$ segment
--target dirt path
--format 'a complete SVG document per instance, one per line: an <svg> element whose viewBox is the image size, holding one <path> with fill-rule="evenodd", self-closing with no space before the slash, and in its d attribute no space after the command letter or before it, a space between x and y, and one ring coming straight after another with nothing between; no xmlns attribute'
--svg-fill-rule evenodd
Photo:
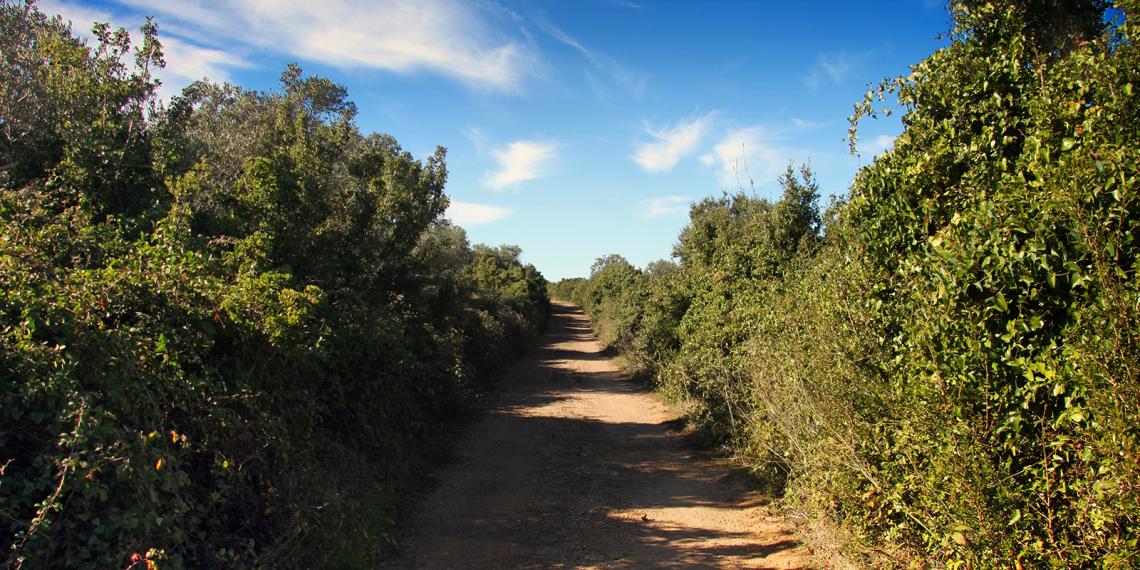
<svg viewBox="0 0 1140 570"><path fill-rule="evenodd" d="M587 318L576 307L555 303L550 328L530 354L507 372L487 415L471 427L460 443L460 460L444 476L419 517L400 558L389 563L390 568L425 570L477 569L806 568L805 549L790 539L787 527L765 513L761 498L721 467L686 450L677 434L668 433L666 408L622 376L592 334Z"/></svg>

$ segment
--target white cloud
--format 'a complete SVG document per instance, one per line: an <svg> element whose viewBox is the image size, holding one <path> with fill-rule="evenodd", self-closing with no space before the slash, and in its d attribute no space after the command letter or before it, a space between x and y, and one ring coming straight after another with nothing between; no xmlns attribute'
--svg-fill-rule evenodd
<svg viewBox="0 0 1140 570"><path fill-rule="evenodd" d="M492 155L499 164L499 169L495 172L489 172L486 184L497 191L501 191L508 186L517 184L524 181L544 177L551 161L557 157L558 144L551 142L525 141L517 141L491 151Z"/></svg>
<svg viewBox="0 0 1140 570"><path fill-rule="evenodd" d="M228 81L231 77L226 67L247 67L251 64L230 52L196 45L168 32L160 23L159 39L162 44L166 65L164 69L152 70L153 75L163 83L158 94L164 99L180 92L181 88L197 80L205 78L221 82ZM46 14L60 14L64 21L71 21L73 33L92 42L94 38L89 34L94 21L109 23L113 29L124 28L131 32L133 42L137 45L142 39L138 28L146 21L142 17L132 18L121 18L106 10L97 9L62 0L42 0L36 4ZM125 61L129 66L134 62Z"/></svg>
<svg viewBox="0 0 1140 570"><path fill-rule="evenodd" d="M895 140L895 136L885 135L876 136L868 142L863 143L859 146L860 154L866 154L872 156L876 156L892 148Z"/></svg>
<svg viewBox="0 0 1140 570"><path fill-rule="evenodd" d="M507 209L481 204L451 201L445 215L457 225L465 227L490 223L507 217L511 212Z"/></svg>
<svg viewBox="0 0 1140 570"><path fill-rule="evenodd" d="M70 21L72 28L72 33L87 39L93 38L90 33L93 22L113 23L114 18L110 12L59 0L42 0L36 3L36 7L45 14L50 15L59 14L65 23Z"/></svg>
<svg viewBox="0 0 1140 570"><path fill-rule="evenodd" d="M139 10L160 15L160 24L171 18L178 32L204 45L219 41L285 53L302 60L315 61L343 68L374 68L406 73L426 70L439 73L476 88L513 91L519 88L522 77L534 67L537 58L527 44L501 38L477 8L457 0L328 0L321 2L306 0L117 0Z"/></svg>
<svg viewBox="0 0 1140 570"><path fill-rule="evenodd" d="M679 196L661 196L642 200L640 202L646 209L645 216L651 218L665 215L688 212L691 198Z"/></svg>
<svg viewBox="0 0 1140 570"><path fill-rule="evenodd" d="M775 179L785 171L789 162L798 156L802 157L805 153L773 144L778 139L762 126L754 126L730 131L718 144L714 145L713 151L700 157L701 162L710 167L719 165L718 176L723 184L729 187L745 187L754 183L762 185Z"/></svg>
<svg viewBox="0 0 1140 570"><path fill-rule="evenodd" d="M713 111L704 116L687 121L681 121L676 126L657 129L646 123L646 132L657 140L653 142L638 143L631 159L648 172L661 172L671 170L681 158L696 151L699 144L704 137L717 112Z"/></svg>
<svg viewBox="0 0 1140 570"><path fill-rule="evenodd" d="M231 75L227 68L240 67L250 67L252 64L236 55L225 51L197 46L173 36L162 36L161 29L159 38L163 45L163 50L166 67L154 73L163 83L161 90L163 96L179 93L181 88L197 80L206 79L216 82L226 82L231 80Z"/></svg>

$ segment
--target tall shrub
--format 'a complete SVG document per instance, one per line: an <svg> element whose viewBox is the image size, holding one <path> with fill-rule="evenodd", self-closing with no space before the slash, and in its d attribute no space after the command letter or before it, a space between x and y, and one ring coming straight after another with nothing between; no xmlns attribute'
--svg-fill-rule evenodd
<svg viewBox="0 0 1140 570"><path fill-rule="evenodd" d="M395 526L405 491L425 469L423 442L458 414L535 327L543 314L513 301L520 282L528 304L544 303L545 282L532 266L493 287L464 275L475 254L464 240L430 242L447 203L445 151L417 161L390 136L360 134L344 88L289 66L278 91L254 92L200 81L166 106L157 105L149 69L163 63L153 24L144 25L142 46L133 49L127 32L95 26L96 47L88 47L30 3L0 3L0 91L0 451L0 562L5 568L208 567L359 567L373 563ZM133 71L122 62L135 55Z"/></svg>
<svg viewBox="0 0 1140 570"><path fill-rule="evenodd" d="M846 219L855 250L875 280L867 294L882 301L880 334L889 344L889 359L879 363L900 406L893 421L899 422L864 453L881 470L865 487L884 494L893 525L934 557L982 566L1006 559L1027 565L1126 566L1136 554L1138 473L1135 462L1137 383L1130 363L1135 361L1135 292L1129 285L1136 269L1131 234L1136 218L1137 101L1131 87L1138 75L1133 21L1106 31L1103 3L953 3L956 25L951 44L914 68L913 74L879 89L898 93L907 127L892 149L858 174ZM1136 6L1120 3L1130 19ZM863 104L854 120L870 112Z"/></svg>

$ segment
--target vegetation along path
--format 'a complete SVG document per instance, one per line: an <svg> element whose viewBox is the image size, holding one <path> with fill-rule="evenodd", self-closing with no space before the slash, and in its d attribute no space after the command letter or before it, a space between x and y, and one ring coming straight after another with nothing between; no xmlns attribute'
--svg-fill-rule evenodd
<svg viewBox="0 0 1140 570"><path fill-rule="evenodd" d="M623 377L591 332L589 321L577 307L555 302L549 330L530 354L508 371L487 414L460 441L459 460L426 503L399 558L391 567L423 569L589 568L800 568L806 565L805 548L790 538L790 529L765 509L763 498L719 465L685 449L675 432L669 432L667 408Z"/></svg>

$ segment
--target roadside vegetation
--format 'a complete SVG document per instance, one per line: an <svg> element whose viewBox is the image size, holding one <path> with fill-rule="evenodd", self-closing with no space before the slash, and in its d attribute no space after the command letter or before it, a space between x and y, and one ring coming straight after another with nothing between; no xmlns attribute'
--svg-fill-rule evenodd
<svg viewBox="0 0 1140 570"><path fill-rule="evenodd" d="M1140 299L1137 235L1140 226L1140 3L1080 1L952 1L950 44L915 66L909 76L885 82L856 107L850 138L854 150L859 122L875 116L878 101L898 101L906 128L893 147L860 171L849 193L821 211L817 186L808 168L790 169L780 180L782 198L772 202L743 191L697 202L674 250L676 268L664 262L641 271L615 255L598 259L588 279L552 284L551 293L584 306L602 338L686 411L693 425L778 490L818 551L840 568L1132 568L1140 565Z"/></svg>
<svg viewBox="0 0 1140 570"><path fill-rule="evenodd" d="M199 81L166 105L158 105L151 71L164 64L152 23L133 44L127 32L97 25L91 46L77 39L60 19L47 17L30 3L5 1L0 6L0 567L9 568L359 568L376 558L400 515L401 500L424 472L426 443L464 412L500 366L515 355L544 322L548 304L543 276L520 260L518 247L470 246L463 230L440 218L447 207L445 151L417 161L388 135L360 133L354 123L355 108L342 87L289 66L277 91L263 92Z"/></svg>

